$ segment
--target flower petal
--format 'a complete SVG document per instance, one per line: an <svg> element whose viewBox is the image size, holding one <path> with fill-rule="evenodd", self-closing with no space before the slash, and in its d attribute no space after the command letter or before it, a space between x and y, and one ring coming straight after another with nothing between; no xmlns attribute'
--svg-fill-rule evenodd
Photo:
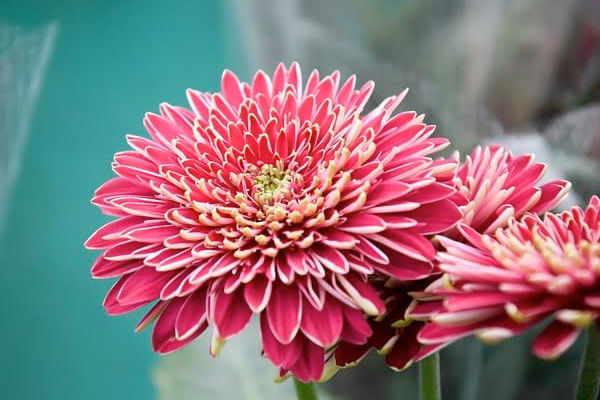
<svg viewBox="0 0 600 400"><path fill-rule="evenodd" d="M270 299L272 288L272 283L263 276L259 275L246 284L244 286L244 297L248 305L253 312L258 313L262 312L266 307Z"/></svg>
<svg viewBox="0 0 600 400"><path fill-rule="evenodd" d="M340 303L330 298L324 305L322 310L316 310L307 300L303 300L301 329L304 334L308 338L314 343L325 348L333 345L339 338L342 331L343 323L343 316Z"/></svg>
<svg viewBox="0 0 600 400"><path fill-rule="evenodd" d="M581 330L573 325L554 320L535 340L532 349L533 353L540 358L549 359L555 359L565 352L576 340Z"/></svg>
<svg viewBox="0 0 600 400"><path fill-rule="evenodd" d="M273 283L271 298L266 308L266 313L270 328L277 340L283 344L288 344L293 340L300 327L302 312L301 294L298 288L292 285L289 286L277 283Z"/></svg>
<svg viewBox="0 0 600 400"><path fill-rule="evenodd" d="M273 334L268 321L266 315L262 313L260 320L261 334L264 354L275 364L280 367L287 368L291 367L297 360L300 357L302 349L302 344L300 340L293 340L287 344L283 344L278 341Z"/></svg>
<svg viewBox="0 0 600 400"><path fill-rule="evenodd" d="M303 382L316 381L320 380L324 370L324 349L310 341L311 340L304 339L302 344L301 357L299 357L295 364L289 368L297 379Z"/></svg>
<svg viewBox="0 0 600 400"><path fill-rule="evenodd" d="M244 329L250 321L252 315L252 311L247 304L244 298L243 291L239 290L229 294L224 292L222 289L219 289L211 296L210 309L211 322L215 325L216 331L219 337L224 340L228 339L236 335Z"/></svg>
<svg viewBox="0 0 600 400"><path fill-rule="evenodd" d="M175 321L175 338L178 340L184 340L191 336L199 329L204 330L208 326L207 317L207 301L206 290L199 290L186 297L187 298L181 307Z"/></svg>

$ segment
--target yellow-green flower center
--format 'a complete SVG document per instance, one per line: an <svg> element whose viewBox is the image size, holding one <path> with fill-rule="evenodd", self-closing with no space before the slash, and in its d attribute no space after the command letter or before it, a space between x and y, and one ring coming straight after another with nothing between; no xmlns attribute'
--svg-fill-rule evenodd
<svg viewBox="0 0 600 400"><path fill-rule="evenodd" d="M256 191L254 195L268 202L278 196L282 196L288 193L288 186L292 179L290 172L274 166L265 164L255 176L253 180L254 187Z"/></svg>

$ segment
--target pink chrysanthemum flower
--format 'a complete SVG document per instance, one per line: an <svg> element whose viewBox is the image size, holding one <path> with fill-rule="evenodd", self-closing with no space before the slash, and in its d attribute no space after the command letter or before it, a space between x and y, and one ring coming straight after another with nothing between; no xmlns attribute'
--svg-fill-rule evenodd
<svg viewBox="0 0 600 400"><path fill-rule="evenodd" d="M156 319L152 337L153 349L164 354L186 345L210 325L214 327L211 352L216 355L225 341L245 329L253 314L259 314L264 354L284 372L288 370L304 381L321 379L327 350L340 340L362 345L372 333L364 315L382 315L386 308L366 278L375 272L401 278L428 276L436 251L426 236L444 231L456 223L460 214L453 202L447 199L455 190L437 180L456 166L450 161L433 161L427 156L447 147L448 140L430 137L435 127L423 124L423 117L413 112L393 113L406 93L391 97L369 113L360 115L374 87L371 82L355 90L355 76L339 86L339 72L320 79L315 69L304 86L297 63L288 70L280 64L271 79L260 70L248 86L227 70L223 75L221 92L213 94L188 91L189 109L161 104L161 115L147 114L144 123L152 139L130 136L126 138L133 150L116 154L113 169L118 176L99 187L92 202L117 219L96 231L86 243L87 248L105 250L91 269L95 278L120 277L103 302L110 315L122 314L151 303L156 303L137 327L142 328Z"/></svg>
<svg viewBox="0 0 600 400"><path fill-rule="evenodd" d="M492 233L497 229L505 226L510 218L514 217L518 218L526 212L539 214L552 209L566 197L570 188L570 183L563 180L555 180L542 185L536 186L544 174L547 166L542 163L536 163L532 154L523 155L515 157L509 149L495 145L485 147L477 146L456 171L453 183L457 190L454 200L460 207L463 214L462 223L481 233ZM455 236L458 232L454 230L445 234L447 236Z"/></svg>
<svg viewBox="0 0 600 400"><path fill-rule="evenodd" d="M570 183L559 179L536 187L546 168L544 164L533 162L533 154L514 157L510 151L500 146L477 146L448 180L458 191L451 198L460 208L463 215L461 223L480 233L486 233L505 226L511 217L518 217L527 212L542 213L553 208L565 198L570 188ZM394 282L388 279L373 280L389 311L385 316L369 320L374 334L364 346L341 342L336 358L339 366L351 365L356 362L372 348L385 355L386 364L396 369L403 369L436 351L446 343L438 342L423 346L417 341L417 336L433 313L444 312L444 306L438 295L431 292L442 283L438 280L430 278L408 282ZM455 227L442 234L457 239L461 239L460 233Z"/></svg>
<svg viewBox="0 0 600 400"><path fill-rule="evenodd" d="M419 339L425 343L448 342L473 333L478 334L482 339L493 341L516 335L547 317L552 316L553 320L536 339L533 345L533 353L542 358L552 359L561 355L574 342L582 328L598 321L600 311L600 199L594 195L585 211L577 207L557 215L547 213L543 219L529 213L520 220L512 220L507 228L499 230L493 235L482 235L465 226L460 228L468 242L462 243L446 238L439 238L446 251L438 255L440 268L447 273L449 287L437 289L438 294L443 295L446 311L433 316L433 323L427 325L419 334Z"/></svg>

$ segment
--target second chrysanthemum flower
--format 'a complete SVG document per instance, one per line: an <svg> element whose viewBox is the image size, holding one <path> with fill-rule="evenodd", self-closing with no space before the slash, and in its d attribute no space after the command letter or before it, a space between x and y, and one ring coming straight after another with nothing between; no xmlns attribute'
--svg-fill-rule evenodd
<svg viewBox="0 0 600 400"><path fill-rule="evenodd" d="M551 316L553 320L536 339L533 345L533 353L542 358L554 358L560 356L575 340L584 327L597 322L600 315L600 199L594 196L586 209L575 207L558 215L548 214L542 219L534 215L526 215L520 220L513 220L507 228L499 230L493 235L481 235L466 227L461 228L468 240L467 244L440 237L445 251L439 254L440 267L447 275L452 288L440 288L436 292L444 298L445 310L433 316L433 323L424 328L418 336L424 343L436 343L452 341L474 332L484 339L494 341L515 335Z"/></svg>

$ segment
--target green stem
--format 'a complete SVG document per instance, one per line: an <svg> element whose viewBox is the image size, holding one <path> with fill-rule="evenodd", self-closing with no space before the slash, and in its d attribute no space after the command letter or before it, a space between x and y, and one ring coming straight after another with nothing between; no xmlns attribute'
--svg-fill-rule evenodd
<svg viewBox="0 0 600 400"><path fill-rule="evenodd" d="M420 395L420 400L441 400L440 366L439 357L439 351L419 362L419 373Z"/></svg>
<svg viewBox="0 0 600 400"><path fill-rule="evenodd" d="M294 381L297 397L298 400L318 400L318 397L315 385L314 383L304 383L294 378Z"/></svg>
<svg viewBox="0 0 600 400"><path fill-rule="evenodd" d="M587 329L586 334L586 340L579 375L579 379L577 387L576 400L597 400L600 387L600 335L595 324L591 324Z"/></svg>

